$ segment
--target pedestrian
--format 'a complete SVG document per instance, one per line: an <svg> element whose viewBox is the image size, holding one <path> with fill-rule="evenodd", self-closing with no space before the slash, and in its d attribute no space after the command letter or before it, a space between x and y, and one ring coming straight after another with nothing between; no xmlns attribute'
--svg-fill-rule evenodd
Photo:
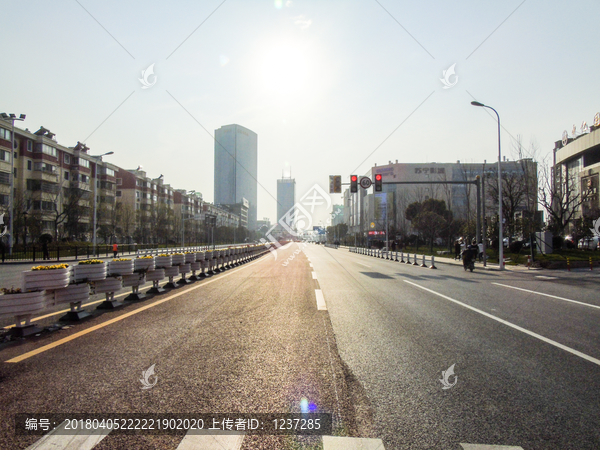
<svg viewBox="0 0 600 450"><path fill-rule="evenodd" d="M481 241L478 245L478 251L479 261L481 262L483 259L483 245Z"/></svg>
<svg viewBox="0 0 600 450"><path fill-rule="evenodd" d="M455 254L455 260L460 259L461 250L461 246L459 241L457 240L456 239L454 248Z"/></svg>
<svg viewBox="0 0 600 450"><path fill-rule="evenodd" d="M49 255L48 244L47 240L45 240L42 242L43 260L48 260L50 259Z"/></svg>
<svg viewBox="0 0 600 450"><path fill-rule="evenodd" d="M118 245L119 244L115 243L113 245L113 250L114 258L117 258L118 250Z"/></svg>

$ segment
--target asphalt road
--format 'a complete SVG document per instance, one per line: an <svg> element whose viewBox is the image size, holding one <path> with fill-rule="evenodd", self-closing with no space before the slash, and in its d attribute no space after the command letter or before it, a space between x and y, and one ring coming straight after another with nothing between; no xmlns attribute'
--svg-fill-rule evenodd
<svg viewBox="0 0 600 450"><path fill-rule="evenodd" d="M517 446L526 450L549 449L600 449L600 278L598 273L581 271L568 273L540 271L502 272L477 268L474 273L464 272L461 266L438 263L436 270L351 253L346 249L333 249L311 244L304 250L314 267L331 319L340 355L364 388L375 411L375 434L383 439L386 449L461 449L460 443ZM455 376L449 376L444 386L442 372L454 365Z"/></svg>
<svg viewBox="0 0 600 450"><path fill-rule="evenodd" d="M39 441L42 436L17 436L14 431L14 414L19 413L278 413L301 412L303 397L314 411L333 414L333 435L374 437L371 407L364 393L339 358L328 312L317 308L314 279L305 256L296 254L297 248L279 249L277 261L268 253L259 259L197 283L95 317L68 329L3 345L0 351L0 449L26 448ZM175 449L182 443L182 436L130 436L111 433L93 446L74 448L115 449ZM276 449L321 448L321 437L245 436L241 449ZM141 389L140 374L155 364L156 384L149 389ZM282 265L283 261L292 256L294 264Z"/></svg>
<svg viewBox="0 0 600 450"><path fill-rule="evenodd" d="M210 278L94 317L65 329L0 345L0 448L17 449L39 444L38 450L65 448L102 450L113 449L311 449L411 449L471 450L467 444L506 445L502 449L600 449L600 295L600 274L594 272L500 271L477 268L474 273L464 272L461 266L439 263L434 270L313 245L293 245L277 250L277 259L269 255ZM41 436L17 436L14 431L15 413L207 413L285 413L302 411L302 398L316 411L333 414L333 434L371 440L338 441L330 437L238 436L210 447L183 436L119 435L111 432L96 441L66 447L46 445ZM139 376L154 364L154 386L144 390ZM53 317L38 322L48 325L57 319ZM455 375L441 373L452 367Z"/></svg>

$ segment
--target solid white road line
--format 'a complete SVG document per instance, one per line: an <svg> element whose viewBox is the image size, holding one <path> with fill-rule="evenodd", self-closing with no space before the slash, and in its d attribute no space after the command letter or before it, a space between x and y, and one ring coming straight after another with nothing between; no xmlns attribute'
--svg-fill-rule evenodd
<svg viewBox="0 0 600 450"><path fill-rule="evenodd" d="M195 434L200 432L200 430L190 430L186 435L177 448L177 450L240 450L244 436L243 434L209 434L205 431L201 434Z"/></svg>
<svg viewBox="0 0 600 450"><path fill-rule="evenodd" d="M312 276L313 279L317 279L317 275L316 272L312 271L314 272L311 272Z"/></svg>
<svg viewBox="0 0 600 450"><path fill-rule="evenodd" d="M492 445L474 444L466 444L460 443L464 450L523 450L523 448L519 446Z"/></svg>
<svg viewBox="0 0 600 450"><path fill-rule="evenodd" d="M318 310L327 310L327 309L322 290L316 288L315 292L317 305Z"/></svg>
<svg viewBox="0 0 600 450"><path fill-rule="evenodd" d="M590 304L569 299L552 295L534 291L503 284L493 282L492 284L509 288L522 291L539 295L548 297L565 301L585 306L600 309L600 306Z"/></svg>
<svg viewBox="0 0 600 450"><path fill-rule="evenodd" d="M434 291L407 280L402 280L405 282L421 289L448 300L473 311L490 318L524 333L575 355L600 366L600 360L597 359L571 348L552 340L502 319L466 304Z"/></svg>
<svg viewBox="0 0 600 450"><path fill-rule="evenodd" d="M363 438L340 437L334 436L323 436L323 449L326 450L386 450L381 439Z"/></svg>
<svg viewBox="0 0 600 450"><path fill-rule="evenodd" d="M370 268L371 268L373 267L359 262L355 261L356 263L364 266Z"/></svg>
<svg viewBox="0 0 600 450"><path fill-rule="evenodd" d="M111 429L98 429L93 431L81 429L74 432L78 433L66 435L56 433L64 429L68 421L64 421L53 431L45 435L38 441L31 445L25 450L90 450L102 440L110 433Z"/></svg>

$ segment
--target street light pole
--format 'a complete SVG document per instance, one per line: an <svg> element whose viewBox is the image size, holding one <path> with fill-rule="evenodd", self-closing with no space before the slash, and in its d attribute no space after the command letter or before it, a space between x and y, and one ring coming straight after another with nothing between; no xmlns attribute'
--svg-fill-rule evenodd
<svg viewBox="0 0 600 450"><path fill-rule="evenodd" d="M14 124L15 121L24 121L27 115L22 114L17 118L15 114L11 113L10 114L2 113L0 115L4 120L11 121L11 156L10 154L11 162L10 187L9 200L10 213L9 222L9 254L12 255L14 242L13 235L14 211L14 159L15 147Z"/></svg>
<svg viewBox="0 0 600 450"><path fill-rule="evenodd" d="M98 160L95 165L95 173L93 189L94 200L93 203L93 255L97 254L96 253L97 237L96 231L97 227L97 191L98 169L98 161L102 162L102 157L105 156L115 154L111 151L101 155L94 156L90 155L92 157Z"/></svg>
<svg viewBox="0 0 600 450"><path fill-rule="evenodd" d="M490 109L495 113L497 117L498 129L498 199L499 207L498 205L499 225L499 269L504 271L503 243L503 227L502 204L502 187L501 164L501 145L500 134L501 136L500 118L498 112L493 108L476 101L472 101L471 104L474 106L484 107Z"/></svg>

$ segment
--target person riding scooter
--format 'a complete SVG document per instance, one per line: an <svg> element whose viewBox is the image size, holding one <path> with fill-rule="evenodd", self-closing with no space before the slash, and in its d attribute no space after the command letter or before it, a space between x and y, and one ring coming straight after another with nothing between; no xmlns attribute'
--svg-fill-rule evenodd
<svg viewBox="0 0 600 450"><path fill-rule="evenodd" d="M468 268L472 272L474 269L474 263L477 256L478 250L477 246L474 242L466 248L462 253L463 265L465 272Z"/></svg>

